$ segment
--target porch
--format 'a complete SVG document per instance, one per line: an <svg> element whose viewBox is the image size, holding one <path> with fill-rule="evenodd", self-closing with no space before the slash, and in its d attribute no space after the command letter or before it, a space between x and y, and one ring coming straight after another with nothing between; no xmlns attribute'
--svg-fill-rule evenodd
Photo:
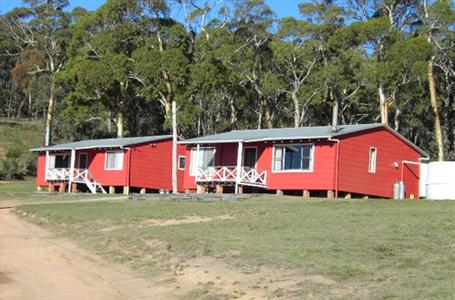
<svg viewBox="0 0 455 300"><path fill-rule="evenodd" d="M78 183L85 184L89 190L93 193L101 192L106 193L105 189L98 183L92 173L88 169L66 168L52 168L46 170L46 181L51 182L57 182L64 183L68 182L69 186L73 183ZM71 192L71 186L67 191Z"/></svg>
<svg viewBox="0 0 455 300"><path fill-rule="evenodd" d="M207 191L207 188L216 188L216 193L223 193L226 187L229 191L233 186L235 194L243 193L243 187L250 187L254 189L265 189L267 185L267 171L263 169L258 169L258 158L261 154L263 150L255 144L248 144L246 145L242 142L230 143L206 144L196 144L190 151L190 157L191 163L189 173L190 176L194 176L194 182L198 193L203 193Z"/></svg>

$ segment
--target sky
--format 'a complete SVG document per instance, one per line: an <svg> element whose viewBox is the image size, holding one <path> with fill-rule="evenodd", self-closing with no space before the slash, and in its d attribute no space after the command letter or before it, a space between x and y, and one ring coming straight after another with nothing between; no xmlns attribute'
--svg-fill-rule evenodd
<svg viewBox="0 0 455 300"><path fill-rule="evenodd" d="M298 17L298 4L305 1L301 0L266 0L266 2L272 9L280 18L289 16ZM70 4L69 9L70 10L74 7L81 6L89 10L95 10L105 2L105 0L69 0ZM0 0L0 14L3 14L9 11L15 7L19 7L22 6L22 0ZM181 16L176 16L177 20L181 18Z"/></svg>

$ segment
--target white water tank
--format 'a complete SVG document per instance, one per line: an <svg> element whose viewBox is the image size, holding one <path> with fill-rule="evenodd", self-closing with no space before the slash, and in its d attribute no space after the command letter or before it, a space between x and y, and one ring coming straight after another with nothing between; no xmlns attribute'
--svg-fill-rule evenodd
<svg viewBox="0 0 455 300"><path fill-rule="evenodd" d="M427 181L426 190L426 198L436 200L442 200L446 199L455 200L455 161L443 161L441 162L430 162L428 165Z"/></svg>

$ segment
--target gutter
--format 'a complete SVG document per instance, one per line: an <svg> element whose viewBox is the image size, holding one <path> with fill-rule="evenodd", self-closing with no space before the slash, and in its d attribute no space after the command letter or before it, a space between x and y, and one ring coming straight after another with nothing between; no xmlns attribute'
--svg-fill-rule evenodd
<svg viewBox="0 0 455 300"><path fill-rule="evenodd" d="M300 140L299 139L305 140L322 139L329 139L330 141L331 137L329 136L307 136L303 137L296 137L274 138L263 138L259 139L241 140L220 140L212 141L208 140L202 141L194 141L190 140L182 141L178 142L178 144L212 144L233 143L237 143L239 142L250 143L254 142L279 141Z"/></svg>

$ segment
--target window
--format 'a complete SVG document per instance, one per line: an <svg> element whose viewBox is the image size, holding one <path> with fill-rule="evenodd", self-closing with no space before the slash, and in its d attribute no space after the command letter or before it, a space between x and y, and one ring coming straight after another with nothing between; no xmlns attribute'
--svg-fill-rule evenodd
<svg viewBox="0 0 455 300"><path fill-rule="evenodd" d="M51 169L69 168L69 155L67 154L54 154L48 156L48 168Z"/></svg>
<svg viewBox="0 0 455 300"><path fill-rule="evenodd" d="M304 144L302 145L283 145L275 146L274 148L273 171L312 171L313 165L313 144Z"/></svg>
<svg viewBox="0 0 455 300"><path fill-rule="evenodd" d="M122 170L123 168L123 155L124 153L120 151L108 151L110 152L106 152L105 165L105 170Z"/></svg>
<svg viewBox="0 0 455 300"><path fill-rule="evenodd" d="M199 155L197 155L197 150L198 149L195 148L191 149L191 162L190 174L191 176L195 176L197 174L197 170L200 168L204 169L215 166L215 148L200 148L199 151Z"/></svg>
<svg viewBox="0 0 455 300"><path fill-rule="evenodd" d="M179 156L178 159L178 169L180 170L184 170L185 168L186 157L184 156Z"/></svg>
<svg viewBox="0 0 455 300"><path fill-rule="evenodd" d="M376 168L377 152L377 148L371 147L370 146L369 153L369 159L368 172L372 173L376 173Z"/></svg>

